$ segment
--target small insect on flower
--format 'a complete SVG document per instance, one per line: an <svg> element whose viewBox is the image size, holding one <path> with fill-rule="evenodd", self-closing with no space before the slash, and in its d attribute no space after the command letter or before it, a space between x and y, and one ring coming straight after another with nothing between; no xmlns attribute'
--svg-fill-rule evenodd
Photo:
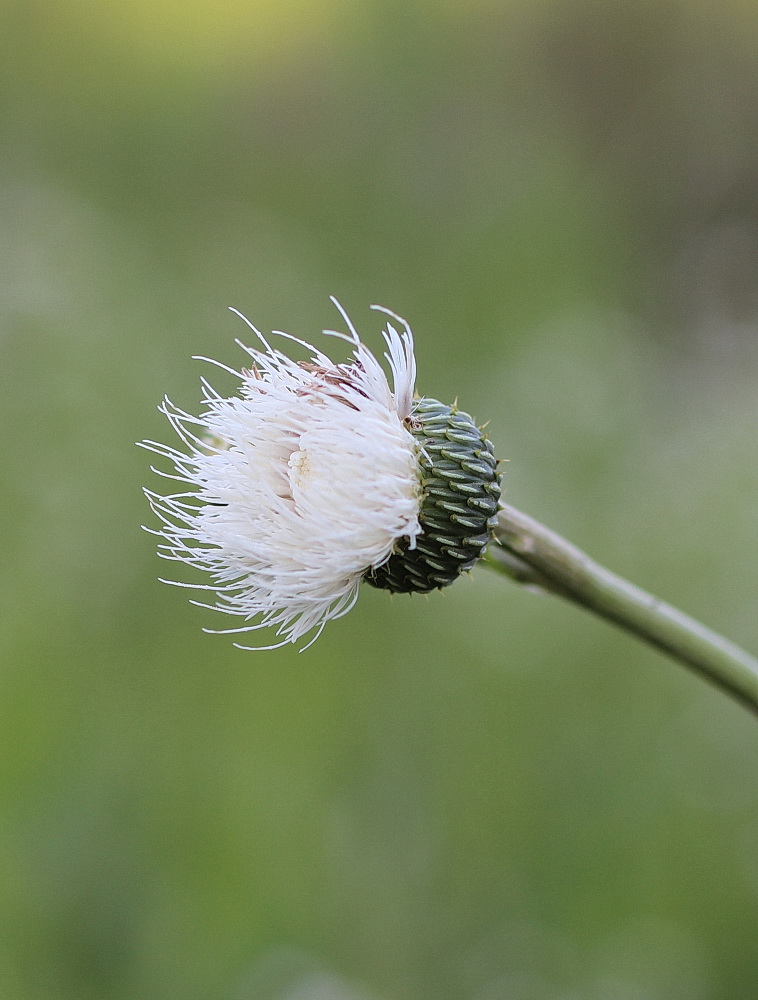
<svg viewBox="0 0 758 1000"><path fill-rule="evenodd" d="M396 592L426 592L448 585L481 555L489 539L498 509L500 486L492 445L467 414L435 400L415 397L416 362L410 326L384 307L372 306L400 325L401 333L389 321L384 331L392 388L379 361L362 342L344 310L333 300L350 332L324 331L351 344L351 360L338 364L311 345L279 330L274 333L309 350L312 360L298 363L273 346L242 316L261 346L243 348L252 361L238 373L218 364L241 380L239 396L222 397L203 379L203 411L196 418L165 399L160 407L183 444L183 450L147 440L141 445L174 463L173 474L152 470L189 488L166 496L144 491L162 526L151 531L160 537L159 555L209 572L212 584L167 583L214 592L217 603L207 606L245 619L242 627L209 631L244 633L273 626L281 641L269 646L239 647L269 649L296 642L315 629L314 642L328 620L345 615L356 602L361 581Z"/></svg>

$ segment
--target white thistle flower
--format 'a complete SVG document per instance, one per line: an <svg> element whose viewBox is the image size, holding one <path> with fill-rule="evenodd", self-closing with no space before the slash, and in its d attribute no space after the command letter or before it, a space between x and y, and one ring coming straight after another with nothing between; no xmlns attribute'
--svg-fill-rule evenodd
<svg viewBox="0 0 758 1000"><path fill-rule="evenodd" d="M253 358L251 367L232 373L242 381L240 396L222 397L203 379L203 413L196 418L165 400L160 406L187 451L146 440L142 445L173 462L175 474L154 471L189 486L189 490L164 496L145 490L153 510L161 520L159 555L208 571L215 582L202 585L163 581L216 593L215 609L244 618L244 626L219 631L241 633L274 626L281 641L270 646L244 647L268 649L298 641L315 628L314 642L328 620L344 615L355 604L362 579L393 591L426 591L445 585L473 563L487 541L499 494L492 448L467 415L432 400L414 400L416 368L411 330L404 320L383 307L374 307L402 326L400 334L389 321L384 334L393 387L376 357L364 346L342 307L334 300L350 332L324 331L352 345L352 361L338 365L310 344L277 330L276 334L304 346L313 356L309 363L295 362L273 346L243 317L260 342L258 349L239 345ZM445 489L433 489L440 474Z"/></svg>

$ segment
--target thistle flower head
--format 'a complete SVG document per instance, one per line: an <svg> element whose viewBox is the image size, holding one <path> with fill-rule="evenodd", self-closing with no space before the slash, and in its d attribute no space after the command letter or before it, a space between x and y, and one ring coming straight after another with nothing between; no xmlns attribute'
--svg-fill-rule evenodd
<svg viewBox="0 0 758 1000"><path fill-rule="evenodd" d="M144 491L161 522L159 552L163 557L208 571L213 583L197 585L165 581L215 592L215 609L244 618L243 626L218 631L243 633L274 625L281 640L267 649L300 640L313 629L317 638L327 621L345 614L355 604L361 580L395 591L427 591L447 584L474 562L486 543L500 493L491 446L468 416L435 401L414 399L416 368L411 330L404 320L384 308L374 306L390 318L384 333L392 387L379 360L364 346L342 308L335 302L350 332L324 331L351 344L351 360L338 364L311 345L277 330L276 335L304 346L312 354L309 362L296 362L270 343L245 319L258 341L256 348L240 345L252 359L247 368L232 373L242 381L239 396L222 397L203 379L203 410L197 418L165 400L160 407L184 445L179 449L148 440L142 445L173 462L173 474L153 470L190 488L167 495Z"/></svg>

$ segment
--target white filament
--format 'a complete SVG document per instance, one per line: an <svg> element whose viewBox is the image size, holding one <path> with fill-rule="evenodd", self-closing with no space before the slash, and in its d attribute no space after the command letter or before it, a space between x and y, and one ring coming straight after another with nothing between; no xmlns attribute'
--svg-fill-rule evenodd
<svg viewBox="0 0 758 1000"><path fill-rule="evenodd" d="M203 379L203 412L197 418L175 407L167 398L160 407L183 443L183 450L148 441L144 446L173 462L174 474L161 473L184 483L189 490L164 496L146 490L151 506L161 521L159 553L164 557L208 571L214 582L198 587L216 593L215 609L244 618L244 626L221 631L246 632L274 625L280 645L298 641L314 628L317 637L327 620L344 615L354 605L363 574L387 560L399 539L407 538L412 548L420 531L417 447L403 420L411 411L416 370L411 330L403 320L382 309L404 326L402 337L390 324L384 334L393 381L392 389L377 359L363 344L338 303L351 334L326 331L353 344L352 360L339 366L311 345L282 333L311 351L313 363L304 366L273 347L247 319L261 347L243 347L253 360L251 369L236 373L242 381L239 395L224 399Z"/></svg>

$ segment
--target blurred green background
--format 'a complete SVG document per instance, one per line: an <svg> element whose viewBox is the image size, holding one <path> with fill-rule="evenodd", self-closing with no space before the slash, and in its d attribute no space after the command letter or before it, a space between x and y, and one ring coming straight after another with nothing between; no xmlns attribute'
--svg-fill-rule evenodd
<svg viewBox="0 0 758 1000"><path fill-rule="evenodd" d="M758 726L753 718L656 653L575 610L520 590L481 568L445 593L399 600L371 590L307 652L244 653L200 628L226 624L155 580L165 569L139 524L150 517L139 487L157 484L134 440L171 437L155 407L164 393L189 410L199 405L199 353L239 366L237 306L263 328L280 327L310 339L339 321L326 296L338 295L373 349L380 346L376 301L407 315L416 332L420 389L485 419L506 467L507 499L586 548L605 563L758 651L758 8L754 1L552 0L192 0L10 1L0 12L0 552L0 996L5 1000L731 1000L758 994Z"/></svg>

